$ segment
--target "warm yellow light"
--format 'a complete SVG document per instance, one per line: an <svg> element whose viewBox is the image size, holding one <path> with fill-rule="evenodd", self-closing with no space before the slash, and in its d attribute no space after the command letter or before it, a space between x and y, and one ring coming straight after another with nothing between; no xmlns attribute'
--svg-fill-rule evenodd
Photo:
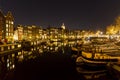
<svg viewBox="0 0 120 80"><path fill-rule="evenodd" d="M36 38L38 39L39 38L37 34Z"/></svg>
<svg viewBox="0 0 120 80"><path fill-rule="evenodd" d="M33 37L30 36L29 38L31 39Z"/></svg>
<svg viewBox="0 0 120 80"><path fill-rule="evenodd" d="M14 35L13 38L14 40L18 40L18 36Z"/></svg>

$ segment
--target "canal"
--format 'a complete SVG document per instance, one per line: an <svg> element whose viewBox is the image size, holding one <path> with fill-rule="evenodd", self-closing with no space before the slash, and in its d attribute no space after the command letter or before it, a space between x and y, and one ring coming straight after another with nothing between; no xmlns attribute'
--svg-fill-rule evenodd
<svg viewBox="0 0 120 80"><path fill-rule="evenodd" d="M14 56L12 57L8 57L6 65L5 65L1 67L7 66L7 70L2 74L6 74L2 76L1 75L1 80L112 80L116 79L112 76L114 75L110 75L108 69L107 71L106 67L98 68L97 69L92 67L93 68L86 66L76 66L76 62L75 61L71 56L72 56L71 47L76 45L76 42L72 41L70 42L63 42L65 43L58 42L54 42L50 44L41 44L37 50L32 49L29 51L25 51L25 50L20 53L14 58ZM4 69L3 67L2 69Z"/></svg>

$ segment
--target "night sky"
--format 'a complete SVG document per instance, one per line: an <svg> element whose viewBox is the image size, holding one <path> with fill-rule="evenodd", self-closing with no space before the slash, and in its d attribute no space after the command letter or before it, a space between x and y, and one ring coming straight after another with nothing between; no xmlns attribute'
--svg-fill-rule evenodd
<svg viewBox="0 0 120 80"><path fill-rule="evenodd" d="M57 27L60 27L62 24L63 23L65 24L66 28L73 29L84 29L97 30L97 29L101 30L105 30L108 25L112 24L117 16L120 15L120 0L77 0L79 1L71 0L42 0L44 1L40 0L0 0L0 7L1 7L4 14L8 13L7 12L7 11L11 11L14 17L15 21L15 25L19 24L26 25L32 25L41 26L44 28L48 27L49 25Z"/></svg>

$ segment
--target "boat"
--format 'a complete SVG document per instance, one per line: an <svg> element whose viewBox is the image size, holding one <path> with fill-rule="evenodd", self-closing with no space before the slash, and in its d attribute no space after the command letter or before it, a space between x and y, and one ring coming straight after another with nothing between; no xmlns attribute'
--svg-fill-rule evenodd
<svg viewBox="0 0 120 80"><path fill-rule="evenodd" d="M105 69L97 69L93 68L95 69L86 68L86 66L79 66L81 67L76 67L76 69L78 73L78 75L82 76L86 79L84 80L88 79L92 80L93 79L97 79L106 75L107 70Z"/></svg>
<svg viewBox="0 0 120 80"><path fill-rule="evenodd" d="M109 73L115 80L119 80L120 78L120 62L116 63L110 63L112 62L108 63L107 68L109 72Z"/></svg>
<svg viewBox="0 0 120 80"><path fill-rule="evenodd" d="M80 56L82 48L83 42L80 42L75 45L77 46L72 46L71 49L71 53L75 55Z"/></svg>
<svg viewBox="0 0 120 80"><path fill-rule="evenodd" d="M71 47L71 51L72 59L73 57L76 61L76 57L77 59L80 55L81 57L81 49L76 47Z"/></svg>
<svg viewBox="0 0 120 80"><path fill-rule="evenodd" d="M90 41L83 44L80 50L77 51L81 51L81 55L76 58L76 63L77 65L81 65L81 61L82 63L83 64L90 67L102 67L102 66L106 67L106 66L109 62L116 63L117 63L120 58L120 46L116 45L116 44L115 42L111 42L108 38L104 37L106 38L102 37L91 37Z"/></svg>
<svg viewBox="0 0 120 80"><path fill-rule="evenodd" d="M109 62L113 62L114 63L118 62L118 58L116 56L115 58L105 54L95 53L82 52L82 54L81 58L85 65L92 66L93 67L97 67L106 66Z"/></svg>
<svg viewBox="0 0 120 80"><path fill-rule="evenodd" d="M81 58L83 57L78 57L77 60L82 62L79 62L79 65L76 66L76 69L78 73L78 75L82 76L86 79L84 80L88 79L93 80L91 79L96 79L102 77L106 75L107 71L106 67L102 66L104 67L100 67L94 68L96 67L90 67L85 65Z"/></svg>
<svg viewBox="0 0 120 80"><path fill-rule="evenodd" d="M88 48L84 47L85 48L87 49L83 49L81 52L81 56L79 56L76 60L76 64L79 65L82 63L80 62L84 63L84 65L93 67L97 67L106 66L109 62L116 63L117 63L119 58L120 58L120 50L119 49L107 48L109 49L103 48L102 51L99 47L99 49L94 46L93 48L89 46L90 47L86 47Z"/></svg>

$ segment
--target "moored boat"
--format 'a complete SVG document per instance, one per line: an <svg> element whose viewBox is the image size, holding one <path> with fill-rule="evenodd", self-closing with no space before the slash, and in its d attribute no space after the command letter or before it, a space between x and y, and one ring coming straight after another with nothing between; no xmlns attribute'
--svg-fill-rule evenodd
<svg viewBox="0 0 120 80"><path fill-rule="evenodd" d="M78 57L76 61L77 65L80 65L82 61L83 64L84 62L84 65L92 67L97 67L106 66L109 62L116 63L118 62L118 60L120 57L109 56L109 55L98 53L86 52L82 51L82 53L80 57ZM79 60L79 58L80 58L80 59Z"/></svg>
<svg viewBox="0 0 120 80"><path fill-rule="evenodd" d="M91 68L87 66L83 65L79 66L77 66L76 69L78 73L78 75L82 76L86 79L84 80L89 79L96 79L102 77L106 75L107 71L105 67L101 68Z"/></svg>
<svg viewBox="0 0 120 80"><path fill-rule="evenodd" d="M112 76L117 80L119 80L120 78L120 63L119 62L117 63L108 63L107 68L109 72L110 75ZM115 76L113 76L113 75L114 75Z"/></svg>
<svg viewBox="0 0 120 80"><path fill-rule="evenodd" d="M81 63L87 66L97 67L106 66L109 62L116 63L118 62L118 59L120 59L120 46L116 45L115 42L111 42L108 38L103 38L99 37L101 38L97 37L93 37L89 42L90 43L84 43L80 49L80 50L77 51L81 51L81 55L80 56L76 58L76 63L77 65L81 65Z"/></svg>

